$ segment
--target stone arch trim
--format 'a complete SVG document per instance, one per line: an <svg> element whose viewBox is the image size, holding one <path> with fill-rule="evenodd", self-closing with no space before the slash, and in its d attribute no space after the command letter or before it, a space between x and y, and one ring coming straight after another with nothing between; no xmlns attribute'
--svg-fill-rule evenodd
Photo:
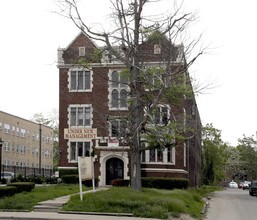
<svg viewBox="0 0 257 220"><path fill-rule="evenodd" d="M117 158L123 161L124 165L124 179L129 179L128 173L129 169L128 170L129 164L128 153L126 152L117 152L104 151L100 152L100 171L99 182L99 186L105 186L106 184L106 163L108 159L113 158Z"/></svg>

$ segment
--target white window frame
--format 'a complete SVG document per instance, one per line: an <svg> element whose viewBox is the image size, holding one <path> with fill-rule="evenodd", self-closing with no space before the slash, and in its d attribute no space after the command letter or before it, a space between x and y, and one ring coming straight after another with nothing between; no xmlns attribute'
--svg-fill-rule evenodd
<svg viewBox="0 0 257 220"><path fill-rule="evenodd" d="M68 115L69 121L68 119L69 127L79 127L92 128L93 120L93 109L91 104L86 104L84 105L69 105L68 111ZM80 108L84 108L82 109L89 108L90 110L90 119L89 117L90 122L89 125L85 125L85 120L84 122L85 116L85 112L83 109L83 125L78 125L78 109ZM72 108L76 108L76 120L75 118L76 123L75 125L71 125L71 110Z"/></svg>
<svg viewBox="0 0 257 220"><path fill-rule="evenodd" d="M12 126L12 134L15 135L16 131L15 126Z"/></svg>
<svg viewBox="0 0 257 220"><path fill-rule="evenodd" d="M79 56L85 56L85 47L79 47Z"/></svg>
<svg viewBox="0 0 257 220"><path fill-rule="evenodd" d="M161 45L157 44L155 44L154 47L154 54L157 55L161 54Z"/></svg>
<svg viewBox="0 0 257 220"><path fill-rule="evenodd" d="M163 119L162 115L163 116L162 114L163 110L161 109L166 108L167 108L167 124L169 124L170 114L170 106L166 104L160 104L155 108L157 108L161 111L159 111L160 113L159 117L159 121L157 124L155 120L155 115L152 115L153 119L153 124L160 125L167 125L163 123Z"/></svg>
<svg viewBox="0 0 257 220"><path fill-rule="evenodd" d="M20 130L18 126L16 129L16 136L20 136Z"/></svg>
<svg viewBox="0 0 257 220"><path fill-rule="evenodd" d="M4 142L4 151L9 152L10 150L10 143L8 142Z"/></svg>
<svg viewBox="0 0 257 220"><path fill-rule="evenodd" d="M126 107L121 107L121 101L122 103L121 97L122 91L126 90L127 96L126 98L128 98L129 90L129 86L121 83L121 79L119 73L121 72L120 68L119 70L115 69L111 69L108 74L109 80L109 93L108 97L109 101L109 110L128 110L128 102L126 103ZM119 106L113 106L113 97L112 95L114 90L117 90L118 94L118 99L117 104ZM118 81L117 86L113 86L112 73L116 71L118 74Z"/></svg>
<svg viewBox="0 0 257 220"><path fill-rule="evenodd" d="M164 150L160 149L151 149L147 152L149 152L149 163L163 163L164 161ZM151 154L152 150L154 153L154 159L155 160L151 161ZM161 151L161 161L160 158L158 156Z"/></svg>
<svg viewBox="0 0 257 220"><path fill-rule="evenodd" d="M24 137L25 139L26 135L26 130L23 128L21 128L20 131L20 137Z"/></svg>
<svg viewBox="0 0 257 220"><path fill-rule="evenodd" d="M8 124L4 124L4 133L9 134L11 133L11 126Z"/></svg>
<svg viewBox="0 0 257 220"><path fill-rule="evenodd" d="M19 154L20 152L20 145L18 143L16 146L16 153Z"/></svg>
<svg viewBox="0 0 257 220"><path fill-rule="evenodd" d="M79 146L78 147L79 143L82 143L83 147L82 145L82 155L80 156L84 156L88 157L92 156L90 155L92 151L92 141L88 140L75 140L73 141L69 141L68 146L69 144L68 149L68 154L69 152L68 158L70 163L73 163L78 161L79 154L78 150ZM86 148L85 143L89 143L89 155L86 155L86 151L85 153ZM75 149L72 149L72 143L75 143ZM70 154L75 154L73 155Z"/></svg>
<svg viewBox="0 0 257 220"><path fill-rule="evenodd" d="M168 150L169 149L165 148L162 153L162 159L163 157L162 161L158 161L158 157L157 152L158 154L158 149L154 149L155 151L155 159L154 161L150 161L150 150L146 150L145 152L144 159L146 161L141 161L141 163L146 164L162 164L175 165L176 161L175 160L176 151L175 146L171 148L170 162L169 160L168 162ZM141 155L141 160L142 158L142 153Z"/></svg>
<svg viewBox="0 0 257 220"><path fill-rule="evenodd" d="M124 120L126 122L125 120L119 119L110 119L109 122L109 136L111 137L115 137L120 138L125 137L120 135L122 130L121 126ZM112 128L113 122L117 122L117 127L118 125L117 130L117 134L119 135L115 136L113 135Z"/></svg>
<svg viewBox="0 0 257 220"><path fill-rule="evenodd" d="M185 142L183 146L184 153L183 157L184 161L183 160L184 164L184 167L188 166L187 165L187 147Z"/></svg>
<svg viewBox="0 0 257 220"><path fill-rule="evenodd" d="M70 68L68 72L68 84L69 92L92 92L93 84L93 71L89 69L83 68L76 68L72 67L74 68ZM83 79L84 79L85 75L85 72L88 72L90 77L89 88L84 88L86 87L85 82L85 80L83 80L83 81L82 89L78 89L78 74L81 70L83 73ZM76 83L76 89L73 89L72 86L72 72L76 72L76 80L75 85Z"/></svg>

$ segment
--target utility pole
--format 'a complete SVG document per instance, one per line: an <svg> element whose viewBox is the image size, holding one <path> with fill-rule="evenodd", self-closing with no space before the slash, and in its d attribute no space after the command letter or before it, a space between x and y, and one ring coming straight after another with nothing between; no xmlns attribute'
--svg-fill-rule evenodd
<svg viewBox="0 0 257 220"><path fill-rule="evenodd" d="M1 183L2 175L2 150L3 142L1 138L0 139L0 181Z"/></svg>
<svg viewBox="0 0 257 220"><path fill-rule="evenodd" d="M39 174L41 174L41 166L42 160L41 162L42 158L41 152L42 146L42 131L41 124L39 124Z"/></svg>

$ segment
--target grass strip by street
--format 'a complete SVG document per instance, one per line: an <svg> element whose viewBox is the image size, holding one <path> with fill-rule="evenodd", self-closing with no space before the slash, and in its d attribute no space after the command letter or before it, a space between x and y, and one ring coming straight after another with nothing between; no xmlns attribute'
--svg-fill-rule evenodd
<svg viewBox="0 0 257 220"><path fill-rule="evenodd" d="M79 191L79 186L74 184L75 185L67 184L57 184L59 185L41 186L37 186L30 192L26 192L18 193L10 197L1 198L0 201L0 209L5 210L26 210L31 211L35 205L39 202L40 202L53 199L59 197L76 193L80 192ZM85 187L82 189L85 191L91 189Z"/></svg>
<svg viewBox="0 0 257 220"><path fill-rule="evenodd" d="M141 192L135 191L127 187L114 187L109 189L109 190L86 194L83 196L83 200L81 203L79 195L75 195L71 197L69 202L63 207L62 211L98 212L113 213L133 213L133 216L142 217L166 219L170 216L177 217L182 213L188 214L196 219L201 219L201 212L204 204L203 197L206 197L210 193L219 189L220 188L204 186L196 189L180 190L165 190L144 188Z"/></svg>

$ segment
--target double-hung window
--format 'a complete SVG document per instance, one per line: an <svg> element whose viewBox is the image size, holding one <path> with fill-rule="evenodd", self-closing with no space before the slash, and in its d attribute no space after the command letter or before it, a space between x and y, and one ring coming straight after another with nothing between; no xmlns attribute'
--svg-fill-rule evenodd
<svg viewBox="0 0 257 220"><path fill-rule="evenodd" d="M172 146L171 147L163 149L152 149L144 151L141 152L141 162L144 163L156 163L171 164L175 165L175 148L176 147Z"/></svg>
<svg viewBox="0 0 257 220"><path fill-rule="evenodd" d="M163 150L161 149L153 149L149 150L149 162L155 162L159 163L157 162L162 163L163 161Z"/></svg>
<svg viewBox="0 0 257 220"><path fill-rule="evenodd" d="M127 125L127 122L123 120L110 120L110 136L113 137L118 137L120 138L125 136L126 129Z"/></svg>
<svg viewBox="0 0 257 220"><path fill-rule="evenodd" d="M8 124L4 124L4 131L6 134L10 134L11 132L11 126Z"/></svg>
<svg viewBox="0 0 257 220"><path fill-rule="evenodd" d="M76 126L87 127L91 127L92 123L92 119L91 106L89 105L85 105L87 106L71 106L70 109L70 126Z"/></svg>
<svg viewBox="0 0 257 220"><path fill-rule="evenodd" d="M110 109L122 109L127 110L127 102L128 90L129 86L128 85L128 81L125 76L124 76L119 72L115 70L113 71L111 71L109 75L110 83L109 81L110 97Z"/></svg>
<svg viewBox="0 0 257 220"><path fill-rule="evenodd" d="M77 161L79 156L84 157L89 157L90 155L90 148L91 142L77 142L74 141L70 142L70 161Z"/></svg>
<svg viewBox="0 0 257 220"><path fill-rule="evenodd" d="M74 68L69 71L69 90L72 92L91 92L92 90L92 71L86 69L82 69Z"/></svg>
<svg viewBox="0 0 257 220"><path fill-rule="evenodd" d="M168 124L169 118L169 110L168 106L164 105L160 106L158 106L154 111L153 120L154 124L163 125L164 125Z"/></svg>

